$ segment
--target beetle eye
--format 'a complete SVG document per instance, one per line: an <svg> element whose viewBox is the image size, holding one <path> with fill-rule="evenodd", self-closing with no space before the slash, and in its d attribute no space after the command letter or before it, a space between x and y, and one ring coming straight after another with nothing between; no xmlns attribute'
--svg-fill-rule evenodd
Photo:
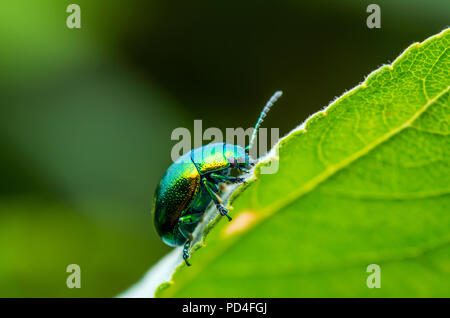
<svg viewBox="0 0 450 318"><path fill-rule="evenodd" d="M231 156L227 158L227 159L229 163L231 168L237 167L236 166L237 163L234 157Z"/></svg>

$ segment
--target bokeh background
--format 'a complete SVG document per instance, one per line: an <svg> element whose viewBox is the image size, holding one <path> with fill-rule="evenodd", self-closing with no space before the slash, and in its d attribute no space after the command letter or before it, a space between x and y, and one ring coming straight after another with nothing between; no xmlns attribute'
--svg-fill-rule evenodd
<svg viewBox="0 0 450 318"><path fill-rule="evenodd" d="M417 0L375 1L381 8L382 29L368 29L366 8L372 1L295 0L247 1L101 0L21 0L2 2L0 6L0 297L108 297L117 295L139 279L149 267L170 250L159 239L153 227L150 209L154 188L171 161L171 133L177 126L192 129L194 119L203 119L203 127L252 127L266 99L276 90L282 89L285 94L265 122L267 127L279 127L281 136L288 133L308 116L363 80L368 73L385 63L389 63L414 41L421 41L445 28L450 23L450 2L445 0L421 1ZM66 28L66 7L71 3L80 4L82 29L78 30ZM81 289L66 288L66 266L73 263L81 266Z"/></svg>

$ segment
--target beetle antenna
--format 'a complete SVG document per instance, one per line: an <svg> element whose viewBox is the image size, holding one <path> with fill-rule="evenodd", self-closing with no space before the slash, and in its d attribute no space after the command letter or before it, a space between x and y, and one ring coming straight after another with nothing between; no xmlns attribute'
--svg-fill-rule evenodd
<svg viewBox="0 0 450 318"><path fill-rule="evenodd" d="M266 104L261 113L258 119L251 136L250 140L249 145L245 148L247 152L253 147L253 144L258 133L260 127L262 123L270 109L279 98L282 94L282 91L276 91L269 100Z"/></svg>

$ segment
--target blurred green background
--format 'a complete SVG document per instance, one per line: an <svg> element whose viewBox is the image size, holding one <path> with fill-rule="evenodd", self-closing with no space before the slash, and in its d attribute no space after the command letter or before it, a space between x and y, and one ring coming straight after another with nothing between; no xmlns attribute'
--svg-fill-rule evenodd
<svg viewBox="0 0 450 318"><path fill-rule="evenodd" d="M178 127L192 129L194 119L203 119L203 127L252 127L266 99L278 88L286 93L267 119L266 126L279 127L281 136L286 134L308 116L363 80L365 76L380 65L390 62L410 44L439 32L450 23L450 2L445 0L425 1L411 0L377 1L381 8L381 29L368 29L366 7L374 1L301 1L287 0L261 1L163 1L22 0L1 2L0 12L0 297L108 297L117 295L139 279L149 267L170 250L157 236L153 227L150 210L154 188L171 161L171 132ZM80 4L82 29L66 28L66 7L71 3ZM66 266L73 263L81 266L81 289L66 288Z"/></svg>

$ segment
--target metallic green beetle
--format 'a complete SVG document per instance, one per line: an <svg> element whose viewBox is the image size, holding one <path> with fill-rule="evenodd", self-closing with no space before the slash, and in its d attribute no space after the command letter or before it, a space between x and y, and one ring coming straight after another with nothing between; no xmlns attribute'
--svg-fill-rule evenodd
<svg viewBox="0 0 450 318"><path fill-rule="evenodd" d="M221 214L231 220L227 210L223 205L219 193L218 184L223 183L240 183L245 182L244 178L230 176L230 171L235 168L240 174L250 172L247 170L257 162L249 157L249 151L253 144L259 128L267 113L276 100L283 94L278 90L268 101L260 115L252 133L249 145L245 149L239 146L225 143L216 143L197 148L182 156L169 167L160 182L155 192L153 203L154 222L157 232L165 243L171 246L179 246L184 244L183 257L189 267L189 248L193 239L193 233L212 200Z"/></svg>

